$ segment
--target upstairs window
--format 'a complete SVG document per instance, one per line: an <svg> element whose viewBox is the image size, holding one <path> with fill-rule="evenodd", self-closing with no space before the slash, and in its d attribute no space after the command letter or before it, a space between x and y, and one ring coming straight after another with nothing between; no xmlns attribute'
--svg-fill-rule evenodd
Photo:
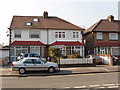
<svg viewBox="0 0 120 90"><path fill-rule="evenodd" d="M65 38L65 32L55 32L55 38Z"/></svg>
<svg viewBox="0 0 120 90"><path fill-rule="evenodd" d="M79 38L79 32L73 32L73 38Z"/></svg>
<svg viewBox="0 0 120 90"><path fill-rule="evenodd" d="M118 40L118 33L109 33L109 39L112 40Z"/></svg>
<svg viewBox="0 0 120 90"><path fill-rule="evenodd" d="M34 18L33 21L35 22L39 22L39 19L38 18Z"/></svg>
<svg viewBox="0 0 120 90"><path fill-rule="evenodd" d="M21 31L15 31L14 33L14 37L17 38L21 38Z"/></svg>
<svg viewBox="0 0 120 90"><path fill-rule="evenodd" d="M32 26L32 23L28 22L27 21L26 26Z"/></svg>
<svg viewBox="0 0 120 90"><path fill-rule="evenodd" d="M100 33L100 32L96 34L96 39L98 40L102 40L103 38L103 33Z"/></svg>
<svg viewBox="0 0 120 90"><path fill-rule="evenodd" d="M40 38L40 32L38 31L30 31L30 38Z"/></svg>

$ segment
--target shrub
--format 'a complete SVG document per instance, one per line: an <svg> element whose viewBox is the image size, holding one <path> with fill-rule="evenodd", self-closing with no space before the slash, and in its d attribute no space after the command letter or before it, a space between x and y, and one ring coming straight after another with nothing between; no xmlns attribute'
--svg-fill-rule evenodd
<svg viewBox="0 0 120 90"><path fill-rule="evenodd" d="M72 55L68 55L68 58L84 58L78 54L70 54Z"/></svg>

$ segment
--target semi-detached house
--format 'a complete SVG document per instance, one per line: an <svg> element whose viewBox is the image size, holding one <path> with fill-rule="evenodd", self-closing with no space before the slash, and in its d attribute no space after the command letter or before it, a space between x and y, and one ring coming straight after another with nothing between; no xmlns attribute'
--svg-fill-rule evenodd
<svg viewBox="0 0 120 90"><path fill-rule="evenodd" d="M50 16L48 16L48 12L45 11L43 14L43 16L13 16L13 18L9 29L10 31L10 53L11 59L9 60L13 61L16 60L16 56L20 53L35 53L43 57L48 57L48 47L53 46L58 48L62 51L62 55L65 56L75 53L77 53L81 55L82 56L84 56L84 47L82 33L84 29L71 23L64 20L58 17Z"/></svg>
<svg viewBox="0 0 120 90"><path fill-rule="evenodd" d="M88 29L84 31L84 35L86 40L86 46L85 44L86 50L86 55L91 54L95 53L93 54L107 55L111 55L118 56L120 59L120 20L114 20L114 16L112 15L110 15L106 18L108 19L101 19L101 20L97 22L89 28Z"/></svg>

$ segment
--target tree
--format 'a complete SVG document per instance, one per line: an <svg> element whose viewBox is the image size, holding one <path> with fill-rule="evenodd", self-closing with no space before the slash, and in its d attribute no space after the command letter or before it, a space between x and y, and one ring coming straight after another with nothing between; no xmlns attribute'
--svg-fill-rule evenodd
<svg viewBox="0 0 120 90"><path fill-rule="evenodd" d="M59 48L51 47L49 47L49 56L56 59L56 58L61 56L61 52Z"/></svg>

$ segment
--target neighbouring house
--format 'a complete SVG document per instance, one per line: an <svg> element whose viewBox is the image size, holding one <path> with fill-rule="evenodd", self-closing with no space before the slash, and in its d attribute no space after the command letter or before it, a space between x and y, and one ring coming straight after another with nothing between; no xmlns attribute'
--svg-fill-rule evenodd
<svg viewBox="0 0 120 90"><path fill-rule="evenodd" d="M63 55L66 56L73 53L78 53L82 56L84 56L84 45L83 40L82 33L84 30L84 29L69 22L62 19L58 17L50 16L48 16L48 12L46 10L43 14L43 16L13 16L13 18L11 24L9 28L10 32L10 54L11 58L10 60L11 62L15 60L16 60L16 56L20 53L35 53L43 57L48 57L48 47L53 46L59 48L62 52Z"/></svg>
<svg viewBox="0 0 120 90"><path fill-rule="evenodd" d="M89 28L88 29L84 31L84 35L86 42L85 46L86 48L86 55L91 54L96 54L105 55L103 54L111 55L120 56L120 20L114 20L114 16L113 15L109 15L107 19L101 19L101 20L97 22Z"/></svg>
<svg viewBox="0 0 120 90"><path fill-rule="evenodd" d="M3 65L2 60L4 60L4 64L7 64L9 61L8 62L9 58L9 46L2 46L0 43L0 65Z"/></svg>
<svg viewBox="0 0 120 90"><path fill-rule="evenodd" d="M10 57L9 56L9 46L4 46L0 45L0 58Z"/></svg>

